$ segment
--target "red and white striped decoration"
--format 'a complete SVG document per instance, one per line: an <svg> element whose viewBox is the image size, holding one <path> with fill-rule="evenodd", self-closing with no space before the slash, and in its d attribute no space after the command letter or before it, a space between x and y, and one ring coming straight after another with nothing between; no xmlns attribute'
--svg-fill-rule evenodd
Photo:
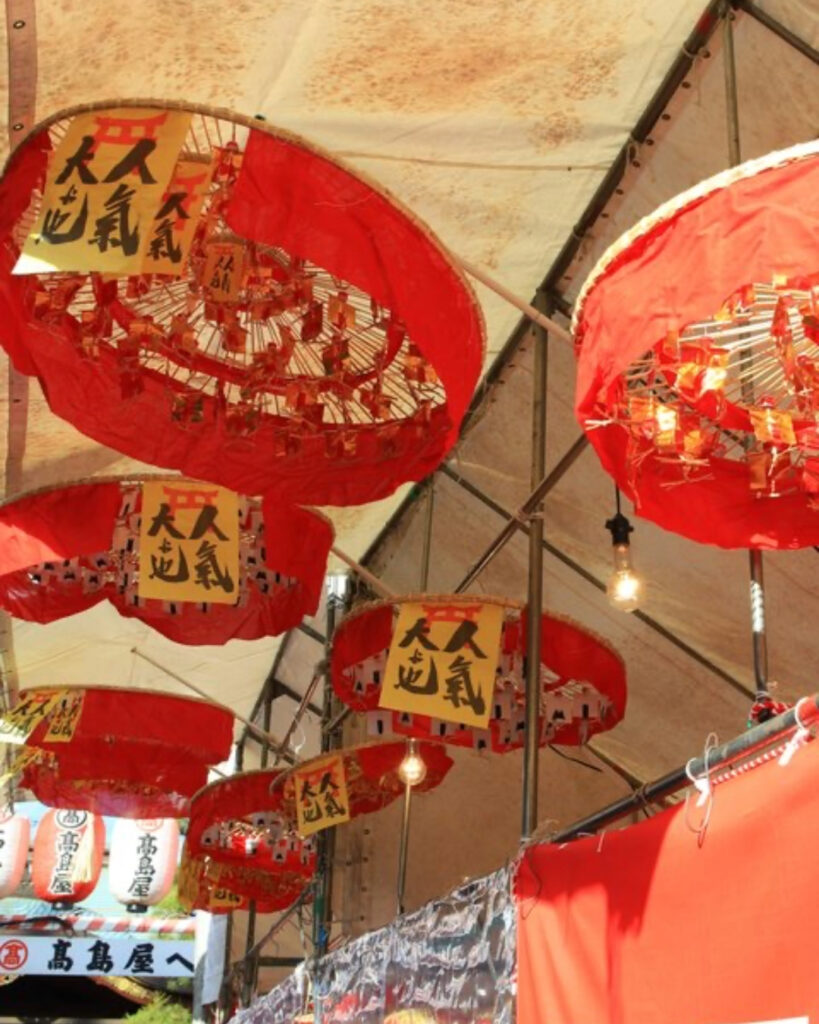
<svg viewBox="0 0 819 1024"><path fill-rule="evenodd" d="M99 932L171 934L180 935L193 934L195 930L195 922L194 918L170 919L149 916L135 917L105 917L82 914L60 914L60 920L78 933L95 933ZM53 919L40 921L34 920L24 915L0 915L0 924L10 925L26 923L26 931L48 931L54 928Z"/></svg>

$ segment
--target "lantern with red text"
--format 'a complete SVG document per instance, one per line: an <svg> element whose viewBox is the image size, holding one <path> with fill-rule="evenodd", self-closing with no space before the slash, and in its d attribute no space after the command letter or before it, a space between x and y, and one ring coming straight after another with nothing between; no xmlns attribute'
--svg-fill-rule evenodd
<svg viewBox="0 0 819 1024"><path fill-rule="evenodd" d="M0 899L11 896L22 882L25 873L30 841L30 820L22 815L0 810Z"/></svg>
<svg viewBox="0 0 819 1024"><path fill-rule="evenodd" d="M237 578L231 581L232 603L212 603L214 573L196 554L202 537L222 537L216 506L207 503L207 495L220 489L175 478L126 478L120 480L77 484L39 491L0 506L0 607L17 618L46 624L108 600L124 616L138 618L173 641L188 644L222 644L233 638L249 640L276 635L317 611L333 530L329 522L317 513L269 499L234 496L234 515L238 512ZM159 522L145 524L174 552L167 573L177 585L164 600L140 594L141 577L162 571L160 560L142 552L147 568L141 568L140 530L145 487L161 488L161 511L168 509L163 531ZM191 532L194 550L186 558L175 522L176 505L191 498L201 504ZM194 600L173 596L181 581L198 591ZM204 558L213 558L212 545L206 545Z"/></svg>
<svg viewBox="0 0 819 1024"><path fill-rule="evenodd" d="M815 199L819 185L819 143L811 142L735 167L704 182L660 207L610 247L591 273L575 305L573 327L578 359L575 412L603 466L633 501L638 514L688 538L725 547L798 548L819 543L819 353L819 277L815 241L819 218Z"/></svg>
<svg viewBox="0 0 819 1024"><path fill-rule="evenodd" d="M101 872L105 842L105 830L102 818L85 811L71 810L49 810L41 820L35 836L32 867L32 883L35 896L39 899L64 906L69 906L84 900L94 891Z"/></svg>
<svg viewBox="0 0 819 1024"><path fill-rule="evenodd" d="M109 851L109 886L112 894L118 901L127 905L129 912L139 912L160 902L171 890L177 866L180 835L176 819L118 819L114 825Z"/></svg>
<svg viewBox="0 0 819 1024"><path fill-rule="evenodd" d="M190 797L206 783L209 767L228 759L231 747L233 718L227 710L197 699L150 691L100 687L71 687L44 721L38 724L26 742L45 755L23 770L22 784L42 802L50 806L128 818L181 817L188 813Z"/></svg>
<svg viewBox="0 0 819 1024"><path fill-rule="evenodd" d="M440 597L377 602L365 606L345 618L335 630L331 659L332 684L337 695L352 710L366 714L370 731L376 735L390 733L504 753L524 746L526 612L512 601L449 595ZM573 620L547 612L541 619L541 683L539 715L541 744L582 745L597 733L613 728L624 717L627 693L625 663L609 644ZM410 652L414 649L396 629L401 606L420 602L421 627L414 616L414 635L430 649L436 645L428 630L430 618L441 606L457 610L448 638L468 617L471 609L482 604L500 604L503 613L499 652L494 652L492 693L468 692L463 685L465 660L460 650L448 650L448 660L460 659L460 673L431 672L412 681L406 673L396 679L397 685L412 686L423 700L433 695L431 681L438 690L437 714L423 713L421 700L415 710L390 710L395 705L383 699L386 668L391 647L396 644ZM488 717L486 729L447 719L447 709L460 700L480 700ZM472 660L491 653L474 644L474 634L462 632L466 653ZM423 618L426 599L430 614Z"/></svg>
<svg viewBox="0 0 819 1024"><path fill-rule="evenodd" d="M0 227L0 305L4 327L1 340L19 371L39 377L52 410L92 438L136 458L252 494L267 493L313 504L355 505L389 495L403 482L426 477L453 444L482 366L485 328L475 298L456 266L426 228L378 188L307 143L253 118L149 102L99 104L61 112L36 128L16 150L3 176L4 214ZM114 216L124 217L128 230L113 231ZM140 216L141 234L127 218Z"/></svg>

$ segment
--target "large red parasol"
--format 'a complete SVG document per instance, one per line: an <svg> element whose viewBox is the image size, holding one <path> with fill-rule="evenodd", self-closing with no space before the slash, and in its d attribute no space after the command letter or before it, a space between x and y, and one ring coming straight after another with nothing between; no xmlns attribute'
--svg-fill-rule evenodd
<svg viewBox="0 0 819 1024"><path fill-rule="evenodd" d="M189 855L195 857L207 856L217 863L243 864L262 870L294 873L305 879L312 877L315 869L315 847L310 839L301 839L294 830L295 822L283 809L283 784L287 772L277 769L264 769L238 774L226 779L215 781L198 792L191 803L190 822L186 841Z"/></svg>
<svg viewBox="0 0 819 1024"><path fill-rule="evenodd" d="M151 691L98 687L71 687L52 713L38 724L27 740L27 746L43 752L40 759L23 770L22 785L48 806L130 818L181 817L187 815L191 796L207 782L208 768L225 760L230 754L233 720L228 711L199 700ZM21 702L39 691L22 690Z"/></svg>
<svg viewBox="0 0 819 1024"><path fill-rule="evenodd" d="M201 910L219 914L248 909L252 902L260 915L285 909L294 903L306 891L307 881L303 878L288 874L264 872L237 864L220 864L206 856L198 857L191 855L186 845L183 850L178 877L179 901L189 910Z"/></svg>
<svg viewBox="0 0 819 1024"><path fill-rule="evenodd" d="M107 598L123 616L137 617L174 641L187 644L222 644L235 637L248 640L280 634L316 611L321 595L321 586L334 531L326 518L299 507L285 508L273 499L239 498L240 527L238 597L235 604L168 602L138 596L140 519L143 479L131 477L53 488L14 500L0 507L0 607L19 619L46 623L85 610Z"/></svg>
<svg viewBox="0 0 819 1024"><path fill-rule="evenodd" d="M819 143L812 142L753 161L716 176L659 208L611 247L592 272L576 304L574 326L578 355L576 413L604 466L645 517L692 539L725 547L796 548L819 543L819 269L816 258L816 235L819 224Z"/></svg>
<svg viewBox="0 0 819 1024"><path fill-rule="evenodd" d="M351 819L383 809L405 793L405 783L398 772L407 752L406 743L400 741L366 743L330 752L343 759ZM441 784L454 762L437 743L421 743L417 751L426 768L425 778L412 788L414 793L428 792ZM325 754L300 764L285 775L281 781L282 795L281 808L291 821L296 821L297 773L310 771L313 764L320 765L329 755Z"/></svg>
<svg viewBox="0 0 819 1024"><path fill-rule="evenodd" d="M422 715L380 709L379 704L386 663L400 601L375 602L344 618L334 633L331 663L333 688L340 699L355 711L367 713L376 732L386 731L468 747L487 748L502 753L523 747L525 687L523 666L526 622L525 612L507 605L501 637L501 649L488 732ZM583 744L596 733L610 729L623 718L626 702L626 673L622 659L608 644L572 620L546 613L541 619L541 744ZM464 595L452 595L452 601L464 601Z"/></svg>
<svg viewBox="0 0 819 1024"><path fill-rule="evenodd" d="M61 112L37 128L14 152L0 184L0 305L4 326L2 342L19 370L39 377L52 410L90 436L136 458L252 494L272 490L291 501L343 505L383 498L403 482L422 478L435 468L454 441L481 368L484 342L483 322L471 289L430 232L383 191L301 140L253 119L207 108L143 101L98 104ZM157 185L161 155L171 152L164 191ZM28 237L27 262L17 263ZM103 179L101 169L123 156ZM149 204L137 220L137 203Z"/></svg>

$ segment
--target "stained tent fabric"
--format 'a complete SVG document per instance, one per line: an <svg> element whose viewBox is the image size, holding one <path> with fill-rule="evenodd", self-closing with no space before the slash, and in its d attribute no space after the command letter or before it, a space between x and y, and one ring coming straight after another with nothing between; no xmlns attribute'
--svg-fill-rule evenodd
<svg viewBox="0 0 819 1024"><path fill-rule="evenodd" d="M744 770L716 775L712 804L695 807L696 796L637 825L561 844L531 846L523 855L517 879L518 990L517 1017L519 1024L597 1022L601 1024L653 1024L660 1019L692 1024L713 1021L809 1020L819 1011L810 895L815 887L814 851L819 840L819 801L816 784L819 767L819 742L803 747L784 768L774 756Z"/></svg>

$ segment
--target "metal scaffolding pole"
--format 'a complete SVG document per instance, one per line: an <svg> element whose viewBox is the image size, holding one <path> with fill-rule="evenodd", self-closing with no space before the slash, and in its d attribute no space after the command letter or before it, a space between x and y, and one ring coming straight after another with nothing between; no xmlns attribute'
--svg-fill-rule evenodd
<svg viewBox="0 0 819 1024"><path fill-rule="evenodd" d="M258 974L258 954L253 953L256 937L256 903L254 899L249 904L245 949L244 972L242 988L242 1006L249 1006L255 994ZM265 734L269 734L271 724L273 699L270 684L265 686L263 701L263 726ZM268 764L270 749L269 745L263 745L261 753L261 767L266 768Z"/></svg>
<svg viewBox="0 0 819 1024"><path fill-rule="evenodd" d="M763 558L761 550L752 548L749 552L751 621L754 671L757 698L768 696L768 677ZM722 12L722 25L728 154L730 166L735 166L741 162L738 93L733 24L735 16L730 3L726 2ZM743 402L753 405L755 397L752 380L743 374L742 387ZM743 370L749 371L754 357L749 348L740 351L740 364Z"/></svg>
<svg viewBox="0 0 819 1024"><path fill-rule="evenodd" d="M317 862L313 920L313 950L316 957L323 956L328 950L332 917L332 878L335 849L335 829L331 828L319 833L317 841ZM334 710L333 693L329 667L330 663L331 645L337 619L344 610L349 577L328 577L327 586L325 663L321 745L322 753L331 750L334 745L334 730L329 727L334 720Z"/></svg>
<svg viewBox="0 0 819 1024"><path fill-rule="evenodd" d="M529 542L528 603L528 623L526 643L525 686L525 719L521 834L524 839L532 834L537 824L538 808L538 778L541 620L543 600L543 507L542 498L531 511ZM533 362L531 481L534 490L543 479L545 471L546 414L548 354L548 334L541 325L532 323L530 330L534 346ZM535 301L546 313L544 297L539 293Z"/></svg>
<svg viewBox="0 0 819 1024"><path fill-rule="evenodd" d="M746 12L762 25L815 64L819 64L819 52L804 39L781 23L751 0L735 0L735 6Z"/></svg>
<svg viewBox="0 0 819 1024"><path fill-rule="evenodd" d="M630 614L634 618L642 622L651 629L686 655L747 698L753 699L754 692L698 650L692 647L672 631L638 608ZM504 508L468 480L444 465L441 471L468 493L500 517L510 521L515 519L511 512ZM544 539L543 546L545 551L598 590L605 593L606 584L549 541ZM518 526L524 534L529 535L530 531L528 524Z"/></svg>
<svg viewBox="0 0 819 1024"><path fill-rule="evenodd" d="M633 793L582 819L551 837L551 842L563 842L596 832L651 802L655 802L690 785L692 776L698 778L707 773L727 768L729 764L743 760L755 752L771 745L781 739L798 725L796 707L747 731L736 738L709 751L707 759L699 758L641 787ZM809 702L813 709L819 709L819 695L814 695L804 700Z"/></svg>
<svg viewBox="0 0 819 1024"><path fill-rule="evenodd" d="M456 587L454 592L461 593L468 589L518 531L527 529L528 518L541 506L546 495L553 489L588 446L588 437L584 434L578 438L548 475L543 476L521 507L516 517L513 517L494 539ZM447 466L442 466L442 472L461 483L461 477Z"/></svg>

